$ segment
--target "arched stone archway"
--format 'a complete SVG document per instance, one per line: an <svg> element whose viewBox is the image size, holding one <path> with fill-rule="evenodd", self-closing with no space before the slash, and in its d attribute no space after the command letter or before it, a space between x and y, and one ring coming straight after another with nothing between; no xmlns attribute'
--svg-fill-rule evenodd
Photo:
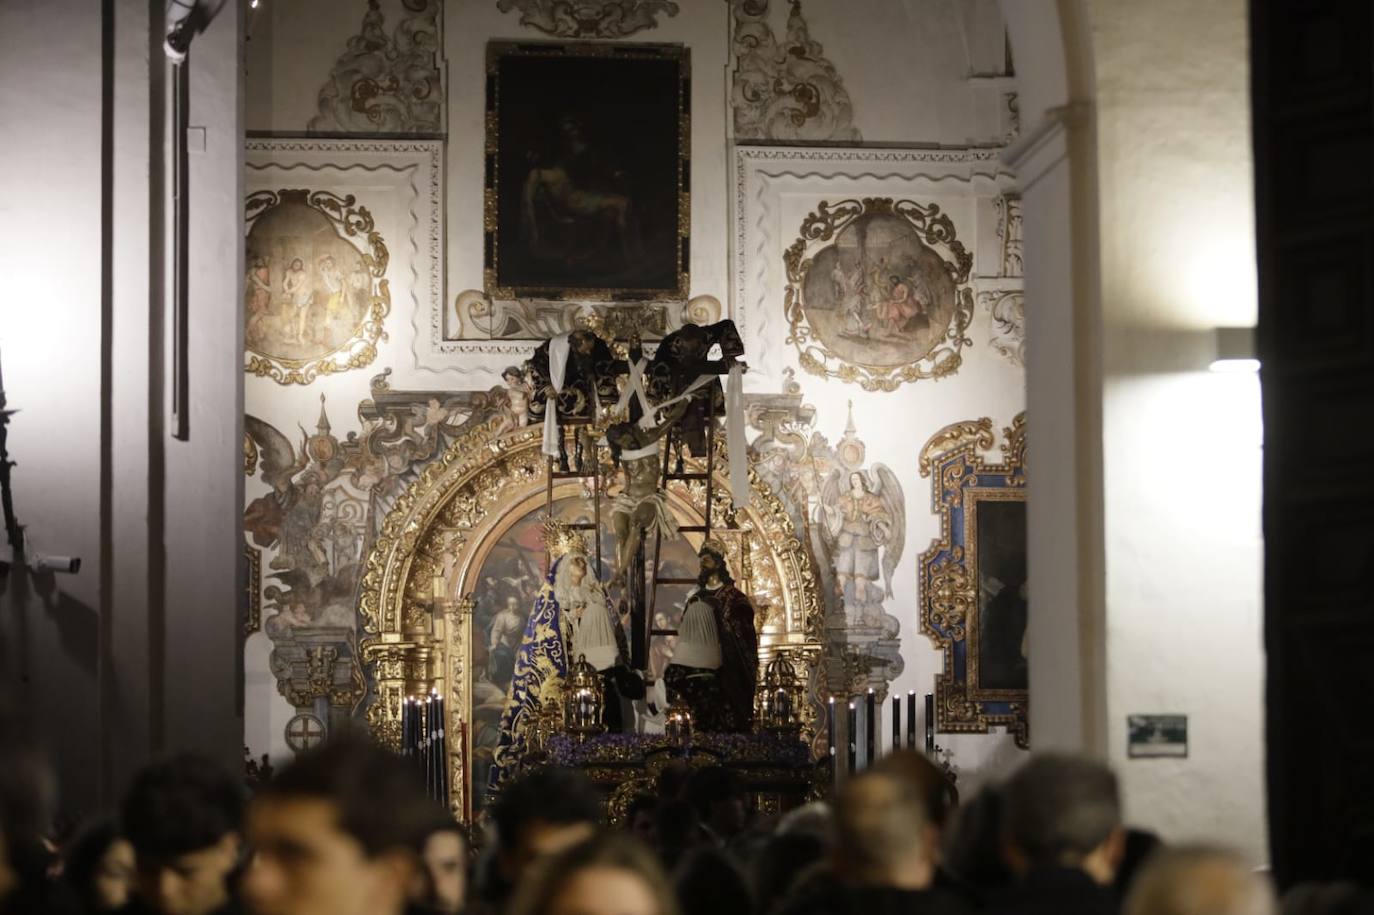
<svg viewBox="0 0 1374 915"><path fill-rule="evenodd" d="M540 451L541 429L533 426L496 436L497 423L491 421L457 440L424 468L388 514L366 560L359 607L364 635L362 649L372 696L366 717L375 737L399 746L399 715L403 698L436 690L445 697L449 740L449 770L454 812L467 817L473 810L473 609L483 564L493 547L518 522L543 511L548 490L547 460ZM751 501L737 512L731 509L723 465L718 472L713 514L729 526L712 532L730 546L737 577L758 606L761 632L761 665L784 649L808 675L809 702L803 717L803 739L814 739L819 712L822 609L813 560L795 534L790 518L776 495L751 472ZM705 486L687 482L669 490L670 506L684 524L700 524L705 510ZM579 483L563 481L553 490L555 500L580 497Z"/></svg>

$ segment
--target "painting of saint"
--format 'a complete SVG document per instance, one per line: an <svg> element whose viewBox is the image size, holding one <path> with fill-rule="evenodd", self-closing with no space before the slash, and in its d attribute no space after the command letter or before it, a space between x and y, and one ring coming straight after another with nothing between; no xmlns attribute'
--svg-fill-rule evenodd
<svg viewBox="0 0 1374 915"><path fill-rule="evenodd" d="M304 193L281 192L278 202L253 219L246 241L246 261L249 266L245 282L245 345L249 351L288 365L299 365L326 357L358 338L373 304L376 278L363 252L340 233L331 218L308 202Z"/></svg>
<svg viewBox="0 0 1374 915"><path fill-rule="evenodd" d="M978 604L977 650L977 678L969 685L976 690L1024 690L1028 689L1027 656L1027 572L1026 505L1024 500L977 499L976 503Z"/></svg>
<svg viewBox="0 0 1374 915"><path fill-rule="evenodd" d="M928 245L908 220L894 213L872 212L858 216L837 233L832 242L817 251L802 284L802 306L816 338L845 362L883 368L903 366L926 357L946 336L958 308L959 290L944 259Z"/></svg>
<svg viewBox="0 0 1374 915"><path fill-rule="evenodd" d="M687 51L681 48L624 46L612 57L600 45L543 46L494 42L488 46L489 154L494 153L494 167L488 166L487 202L497 221L488 238L486 292L498 298L535 297L550 299L682 298L686 299L685 220L687 201Z"/></svg>

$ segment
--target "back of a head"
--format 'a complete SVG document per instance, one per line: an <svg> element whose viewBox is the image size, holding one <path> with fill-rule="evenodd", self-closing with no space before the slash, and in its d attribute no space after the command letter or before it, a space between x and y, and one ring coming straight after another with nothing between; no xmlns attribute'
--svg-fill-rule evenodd
<svg viewBox="0 0 1374 915"><path fill-rule="evenodd" d="M873 770L889 775L907 784L909 788L924 798L926 802L928 820L937 826L943 828L954 805L949 782L942 771L926 755L912 751L898 751L883 758L873 765Z"/></svg>
<svg viewBox="0 0 1374 915"><path fill-rule="evenodd" d="M398 756L363 738L345 736L333 740L321 747L302 754L258 791L257 800L264 803L310 800L326 801L336 810L339 829L360 843L370 858L397 847L418 852L438 821L436 804L427 796L417 771Z"/></svg>
<svg viewBox="0 0 1374 915"><path fill-rule="evenodd" d="M240 830L244 804L243 789L237 780L212 759L192 754L182 754L148 764L138 773L125 797L122 810L122 829L140 858L171 858L208 848L220 842L226 835Z"/></svg>
<svg viewBox="0 0 1374 915"><path fill-rule="evenodd" d="M956 880L982 897L991 897L1012 883L1012 876L1001 853L1003 803L999 788L987 786L955 811L943 836L943 863Z"/></svg>
<svg viewBox="0 0 1374 915"><path fill-rule="evenodd" d="M667 878L657 860L643 845L632 838L618 833L604 831L562 852L537 862L528 876L522 880L507 915L544 915L553 910L555 903L569 888L576 878L591 870L627 872L638 879L651 897L658 915L679 915L678 907ZM603 889L597 895L611 895Z"/></svg>
<svg viewBox="0 0 1374 915"><path fill-rule="evenodd" d="M839 792L835 814L835 859L841 875L852 882L884 884L889 882L895 869L913 857L930 855L933 850L927 847L930 822L927 815L927 798L907 783L886 773L870 770L850 779Z"/></svg>
<svg viewBox="0 0 1374 915"><path fill-rule="evenodd" d="M1032 866L1074 866L1104 843L1122 821L1117 778L1106 765L1086 758L1066 755L1046 754L1033 757L1008 780L1002 790L1003 806L1003 836L1014 845Z"/></svg>
<svg viewBox="0 0 1374 915"><path fill-rule="evenodd" d="M564 824L584 823L597 824L602 817L602 803L596 788L582 773L556 767L544 767L524 772L503 787L493 807L492 818L496 825L498 843L507 850L517 844L525 830L531 823Z"/></svg>
<svg viewBox="0 0 1374 915"><path fill-rule="evenodd" d="M699 848L690 853L678 866L674 875L674 886L682 915L750 915L753 909L753 902L748 884L736 866L718 850L711 848Z"/></svg>
<svg viewBox="0 0 1374 915"><path fill-rule="evenodd" d="M1266 878L1255 873L1239 855L1229 850L1204 846L1181 846L1161 851L1153 856L1138 876L1126 900L1123 915L1274 915L1276 908L1272 891Z"/></svg>
<svg viewBox="0 0 1374 915"><path fill-rule="evenodd" d="M686 787L687 797L701 819L708 819L713 804L728 801L740 796L742 790L737 775L732 771L721 766L712 766L695 771Z"/></svg>

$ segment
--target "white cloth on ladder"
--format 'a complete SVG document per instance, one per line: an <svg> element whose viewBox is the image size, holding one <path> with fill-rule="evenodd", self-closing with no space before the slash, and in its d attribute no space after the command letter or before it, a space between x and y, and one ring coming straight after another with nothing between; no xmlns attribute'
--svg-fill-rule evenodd
<svg viewBox="0 0 1374 915"><path fill-rule="evenodd" d="M546 402L541 451L548 457L557 457L559 453L560 435L557 414L557 394L563 387L570 350L570 334L566 333L549 339L549 377L554 393L546 398Z"/></svg>

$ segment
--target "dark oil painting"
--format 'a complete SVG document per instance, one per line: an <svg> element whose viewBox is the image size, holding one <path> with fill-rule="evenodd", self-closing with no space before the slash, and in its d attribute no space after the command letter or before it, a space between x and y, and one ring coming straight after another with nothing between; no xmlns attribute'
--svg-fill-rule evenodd
<svg viewBox="0 0 1374 915"><path fill-rule="evenodd" d="M564 300L684 300L687 294L689 170L689 62L687 49L679 46L491 42L487 54L487 88L485 288L492 297Z"/></svg>
<svg viewBox="0 0 1374 915"><path fill-rule="evenodd" d="M1024 500L999 500L982 498L975 501L977 533L976 564L978 587L978 628L976 636L976 676L970 676L970 686L976 690L1026 690L1028 686L1026 633L1027 617L1027 561L1026 504Z"/></svg>

